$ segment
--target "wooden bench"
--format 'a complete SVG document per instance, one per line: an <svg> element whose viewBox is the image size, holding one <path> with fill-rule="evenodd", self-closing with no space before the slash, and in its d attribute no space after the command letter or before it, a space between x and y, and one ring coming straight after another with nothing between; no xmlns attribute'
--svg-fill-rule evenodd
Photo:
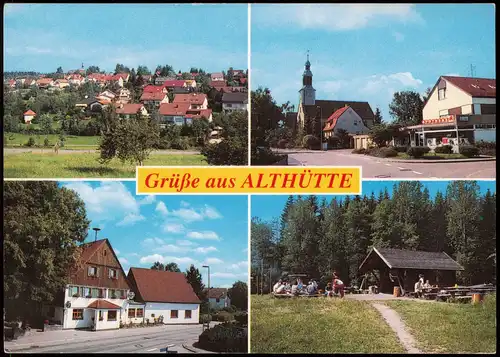
<svg viewBox="0 0 500 357"><path fill-rule="evenodd" d="M428 300L435 299L437 297L438 293L425 293L424 292L423 297Z"/></svg>
<svg viewBox="0 0 500 357"><path fill-rule="evenodd" d="M465 302L472 301L472 296L468 295L470 296L459 296L455 298L458 302Z"/></svg>

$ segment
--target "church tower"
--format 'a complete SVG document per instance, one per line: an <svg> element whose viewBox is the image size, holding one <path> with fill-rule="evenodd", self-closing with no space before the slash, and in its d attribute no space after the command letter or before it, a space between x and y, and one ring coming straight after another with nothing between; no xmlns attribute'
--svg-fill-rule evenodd
<svg viewBox="0 0 500 357"><path fill-rule="evenodd" d="M312 85L312 73L310 67L309 54L307 54L307 60L305 64L305 70L303 74L303 87L299 90L300 96L300 102L299 106L302 105L308 106L311 105L311 106L315 105L315 90Z"/></svg>

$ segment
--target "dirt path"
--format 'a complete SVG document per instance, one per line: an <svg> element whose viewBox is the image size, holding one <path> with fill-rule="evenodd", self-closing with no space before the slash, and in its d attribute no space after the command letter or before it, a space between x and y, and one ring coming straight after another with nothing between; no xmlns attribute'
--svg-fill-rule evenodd
<svg viewBox="0 0 500 357"><path fill-rule="evenodd" d="M406 327L399 314L395 311L389 307L385 305L380 303L372 302L372 306L379 311L382 316L391 328L393 329L401 343L408 353L424 353L416 347L416 342L412 335L407 331Z"/></svg>

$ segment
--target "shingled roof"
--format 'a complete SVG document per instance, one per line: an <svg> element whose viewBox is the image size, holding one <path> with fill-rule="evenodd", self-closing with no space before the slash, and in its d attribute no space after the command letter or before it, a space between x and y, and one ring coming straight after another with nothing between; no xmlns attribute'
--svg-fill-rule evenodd
<svg viewBox="0 0 500 357"><path fill-rule="evenodd" d="M368 102L346 101L320 100L316 100L313 109L314 114L317 106L321 107L322 118L324 122L335 112L343 107L348 106L352 108L361 118L369 128L373 123L374 118L374 114Z"/></svg>
<svg viewBox="0 0 500 357"><path fill-rule="evenodd" d="M211 288L209 291L208 297L211 298L218 299L222 299L226 298L228 290L227 288ZM206 290L208 290L207 288Z"/></svg>
<svg viewBox="0 0 500 357"><path fill-rule="evenodd" d="M186 279L184 273L179 273L142 268L131 267L127 276L129 281L134 288L136 295L136 300L140 301L149 302L181 303L200 304L201 302Z"/></svg>
<svg viewBox="0 0 500 357"><path fill-rule="evenodd" d="M370 269L370 262L373 262L373 258L377 256L382 260L385 265L391 269L407 269L430 270L437 270L460 271L465 269L444 252L437 252L415 251L387 248L375 248L374 246L359 268L361 271Z"/></svg>

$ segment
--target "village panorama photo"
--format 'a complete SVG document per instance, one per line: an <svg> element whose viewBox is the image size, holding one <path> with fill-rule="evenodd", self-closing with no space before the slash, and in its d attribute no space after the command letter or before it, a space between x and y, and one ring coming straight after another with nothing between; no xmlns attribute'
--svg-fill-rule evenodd
<svg viewBox="0 0 500 357"><path fill-rule="evenodd" d="M4 181L3 243L4 253L4 346L6 353L95 353L105 351L115 353L158 353L248 352L247 318L248 298L248 196L161 196L135 195L135 182L107 181Z"/></svg>
<svg viewBox="0 0 500 357"><path fill-rule="evenodd" d="M134 178L136 166L147 165L169 166L246 165L248 161L248 4L7 4L4 8L3 136L4 148L4 178Z"/></svg>

